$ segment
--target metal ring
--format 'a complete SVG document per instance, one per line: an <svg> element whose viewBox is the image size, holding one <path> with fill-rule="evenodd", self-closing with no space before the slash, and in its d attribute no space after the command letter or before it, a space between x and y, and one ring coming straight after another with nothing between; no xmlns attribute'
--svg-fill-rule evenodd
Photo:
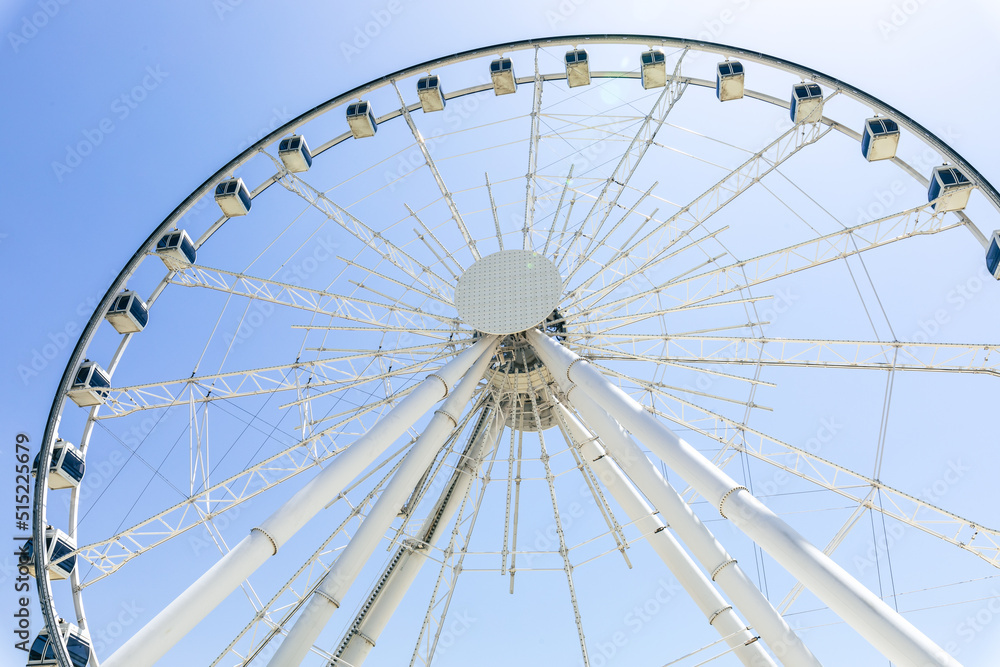
<svg viewBox="0 0 1000 667"><path fill-rule="evenodd" d="M340 607L339 601L335 599L320 588L315 588L313 593L320 596L332 603L336 608Z"/></svg>
<svg viewBox="0 0 1000 667"><path fill-rule="evenodd" d="M439 375L435 373L432 373L427 376L428 379L432 377L436 378L441 381L444 386L444 399L448 396L450 390L446 381Z"/></svg>
<svg viewBox="0 0 1000 667"><path fill-rule="evenodd" d="M713 613L709 619L709 624L712 625L719 615L723 614L727 611L734 609L732 606L727 606L721 609L720 609Z"/></svg>
<svg viewBox="0 0 1000 667"><path fill-rule="evenodd" d="M435 415L440 414L446 417L451 420L453 424L453 428L456 428L458 425L457 419L452 415L443 409L439 409L434 412Z"/></svg>
<svg viewBox="0 0 1000 667"><path fill-rule="evenodd" d="M737 564L737 559L731 559L726 561L717 567L712 573L711 577L712 581L715 581L718 574L729 565Z"/></svg>
<svg viewBox="0 0 1000 667"><path fill-rule="evenodd" d="M570 374L574 365L579 362L585 362L586 360L581 357L578 357L572 361L567 367L566 373L567 379L571 382L573 382L571 378L570 379Z"/></svg>
<svg viewBox="0 0 1000 667"><path fill-rule="evenodd" d="M724 504L730 495L740 490L746 490L749 494L749 489L744 486L738 486L731 489L724 494L720 500L719 505L719 509L720 513L723 517L728 519L723 511Z"/></svg>
<svg viewBox="0 0 1000 667"><path fill-rule="evenodd" d="M251 533L256 530L266 536L272 545L273 551L272 555L276 555L278 552L278 546L276 541L267 531L260 527L255 527L251 529Z"/></svg>

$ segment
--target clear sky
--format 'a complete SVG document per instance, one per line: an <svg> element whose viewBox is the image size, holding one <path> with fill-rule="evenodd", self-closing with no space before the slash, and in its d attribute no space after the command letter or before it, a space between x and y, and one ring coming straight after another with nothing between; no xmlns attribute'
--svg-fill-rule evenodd
<svg viewBox="0 0 1000 667"><path fill-rule="evenodd" d="M2 386L4 435L0 447L4 471L0 485L7 503L14 493L13 442L16 433L28 433L36 452L53 393L80 330L113 278L147 235L184 197L241 150L271 129L336 94L410 64L483 45L555 34L596 33L649 33L716 41L780 56L847 81L900 109L947 141L987 178L1000 183L996 122L995 43L1000 34L1000 8L988 0L853 0L819 3L788 0L714 0L700 3L579 0L513 0L503 3L399 0L358 3L289 2L272 4L249 0L180 0L169 3L37 1L3 3L0 75L7 89L0 112L7 156L0 192L5 211L0 226L0 265L7 283ZM0 612L8 620L16 604L9 558L0 557ZM5 624L0 659L18 664L24 655L13 650ZM928 287L928 307L943 301L948 284ZM365 24L383 18L375 37L362 37ZM998 627L989 627L984 645L997 647ZM1000 324L997 312L977 312L979 319ZM983 648L969 664L989 664ZM32 606L34 629L41 627L40 612ZM920 319L906 321L906 330L919 330ZM883 183L872 186L872 198L880 196ZM11 519L0 531L9 534Z"/></svg>

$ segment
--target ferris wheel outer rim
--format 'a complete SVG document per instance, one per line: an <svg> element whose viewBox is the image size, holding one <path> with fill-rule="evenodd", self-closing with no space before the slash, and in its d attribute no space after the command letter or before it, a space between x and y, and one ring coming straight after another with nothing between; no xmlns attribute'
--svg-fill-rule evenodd
<svg viewBox="0 0 1000 667"><path fill-rule="evenodd" d="M819 71L788 60L760 52L704 40L624 33L620 34L582 34L509 41L434 58L371 80L323 102L267 134L220 168L183 200L151 233L134 253L113 281L83 328L59 382L48 415L39 453L39 464L32 501L32 536L36 543L41 535L43 544L46 524L47 477L58 424L72 380L97 329L112 301L138 265L165 232L216 185L261 150L288 132L355 97L400 78L411 76L435 67L500 53L537 47L582 44L632 44L650 47L656 45L685 48L747 59L798 75L846 93L880 113L890 116L925 143L939 151L946 160L964 169L976 187L981 190L994 208L1000 213L1000 193L978 170L935 134L907 115L860 89ZM45 562L45 550L35 548L33 556L39 600L46 627L52 636L60 637L51 586ZM52 644L59 667L73 667L63 641ZM989 241L975 225L965 224L984 247Z"/></svg>

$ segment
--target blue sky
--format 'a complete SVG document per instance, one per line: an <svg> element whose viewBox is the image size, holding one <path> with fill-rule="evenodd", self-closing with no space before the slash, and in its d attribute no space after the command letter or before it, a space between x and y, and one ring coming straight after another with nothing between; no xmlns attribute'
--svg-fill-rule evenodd
<svg viewBox="0 0 1000 667"><path fill-rule="evenodd" d="M4 32L0 70L9 90L1 110L9 157L0 191L7 212L0 226L0 255L7 283L8 318L3 388L5 432L0 454L10 462L15 433L26 432L38 446L52 395L82 325L114 276L148 234L182 199L231 158L268 131L334 95L399 68L434 57L489 44L552 34L595 33L650 33L718 41L783 57L847 81L899 108L946 140L987 178L1000 181L994 118L998 100L992 77L993 46L1000 31L1000 9L985 0L812 3L754 0L695 3L576 0L529 2L520 0L487 7L457 2L368 2L341 7L319 2L271 3L232 0L89 4L47 0L6 4L0 11ZM947 306L950 284L927 284L928 306ZM0 610L14 610L9 570L3 569ZM13 473L0 477L5 499L13 493ZM871 200L887 197L887 184L873 183ZM996 324L1000 319L980 305L976 316ZM920 331L925 319L903 320L907 331ZM5 639L0 655L21 659ZM973 507L984 499L973 493L960 501ZM379 25L372 38L362 34L372 21Z"/></svg>

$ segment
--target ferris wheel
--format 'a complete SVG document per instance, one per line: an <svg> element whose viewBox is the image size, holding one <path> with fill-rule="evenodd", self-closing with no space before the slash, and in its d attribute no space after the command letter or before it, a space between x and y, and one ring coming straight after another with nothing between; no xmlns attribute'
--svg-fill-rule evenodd
<svg viewBox="0 0 1000 667"><path fill-rule="evenodd" d="M1000 459L990 448L1000 345L987 313L1000 288L1000 194L954 151L909 117L842 81L784 60L719 44L652 36L590 35L524 41L476 49L401 70L331 99L284 125L236 157L180 204L128 261L89 321L56 393L36 467L33 536L22 556L38 582L47 629L33 643L29 665L312 665L505 663L699 665L959 664L973 642L997 635L955 620L991 607L1000 554L999 512L981 502L990 490L977 472Z"/></svg>

